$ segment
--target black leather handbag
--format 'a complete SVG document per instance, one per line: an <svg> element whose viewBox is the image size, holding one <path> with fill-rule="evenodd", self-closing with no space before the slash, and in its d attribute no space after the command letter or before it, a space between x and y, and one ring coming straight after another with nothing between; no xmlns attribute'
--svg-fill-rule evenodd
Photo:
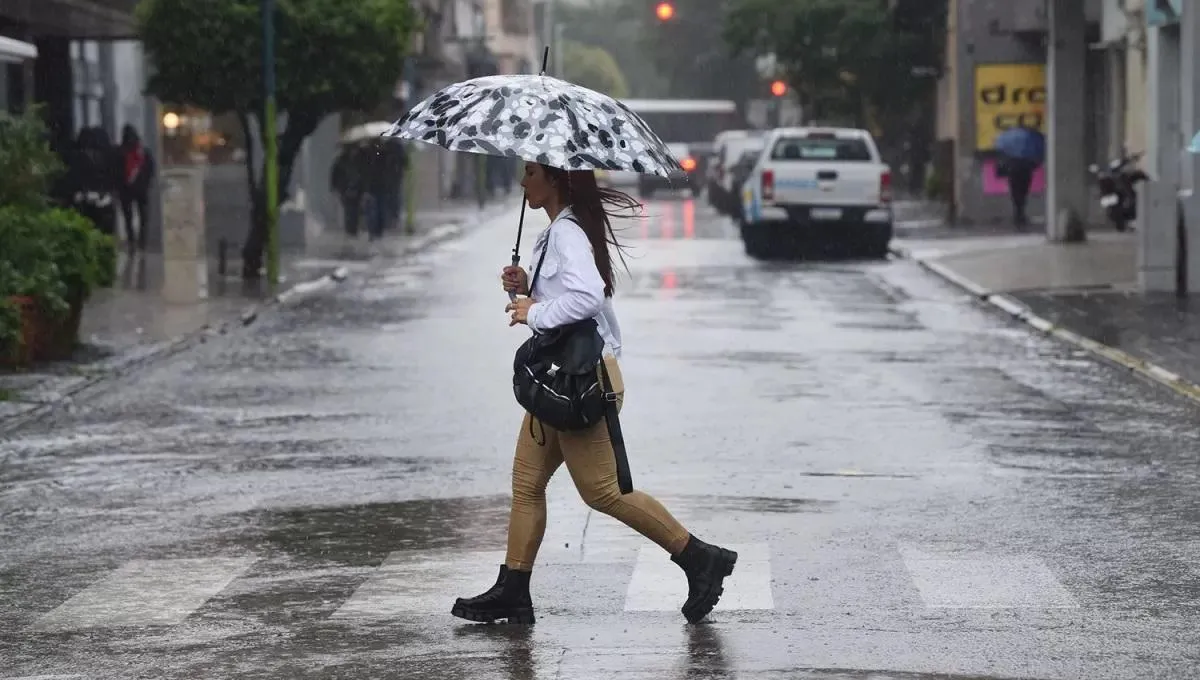
<svg viewBox="0 0 1200 680"><path fill-rule="evenodd" d="M559 430L583 430L600 421L605 411L605 391L597 374L604 345L594 320L590 319L533 335L517 349L514 361L514 392L518 402L533 416L547 425Z"/></svg>
<svg viewBox="0 0 1200 680"><path fill-rule="evenodd" d="M540 332L536 332L517 349L514 360L513 390L517 401L532 417L557 430L573 431L587 429L605 418L617 462L618 484L622 493L632 492L632 481L616 406L616 397L610 377L602 359L604 341L593 318ZM547 243L535 268L529 287L530 296L539 278L549 244Z"/></svg>

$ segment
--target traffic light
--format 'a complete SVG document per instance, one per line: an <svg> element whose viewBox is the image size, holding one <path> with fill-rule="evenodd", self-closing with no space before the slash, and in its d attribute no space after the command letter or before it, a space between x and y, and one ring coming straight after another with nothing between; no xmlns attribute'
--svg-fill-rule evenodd
<svg viewBox="0 0 1200 680"><path fill-rule="evenodd" d="M772 95L776 97L782 97L787 93L788 89L787 84L782 80L776 80L771 83L770 90Z"/></svg>
<svg viewBox="0 0 1200 680"><path fill-rule="evenodd" d="M675 8L673 3L664 1L657 4L655 11L657 18L661 21L669 21L675 16Z"/></svg>

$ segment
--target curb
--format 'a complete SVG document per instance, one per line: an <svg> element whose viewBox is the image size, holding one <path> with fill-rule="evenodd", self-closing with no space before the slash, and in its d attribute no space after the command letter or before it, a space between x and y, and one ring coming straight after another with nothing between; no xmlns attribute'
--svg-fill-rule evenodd
<svg viewBox="0 0 1200 680"><path fill-rule="evenodd" d="M988 303L993 307L1043 333L1086 351L1112 365L1129 371L1172 390L1178 394L1200 404L1200 386L1160 366L1136 356L1081 335L1064 327L1055 324L1035 314L1027 307L1010 296L989 291L941 264L913 256L906 248L892 245L888 250L897 258L914 261L923 268L964 290L982 302Z"/></svg>
<svg viewBox="0 0 1200 680"><path fill-rule="evenodd" d="M210 338L226 335L236 327L247 327L253 324L267 311L275 307L295 302L315 293L333 288L349 279L349 270L345 267L339 267L333 271L312 279L302 281L260 303L249 305L239 316L205 326L154 346L123 361L118 358L112 365L102 367L93 375L56 394L54 398L37 404L28 410L8 417L0 418L0 435L6 434L39 420L65 405L69 406L75 396L101 383L123 377L156 361L167 358L205 342ZM461 225L447 222L409 240L399 252L399 256L410 256L454 238L462 233Z"/></svg>

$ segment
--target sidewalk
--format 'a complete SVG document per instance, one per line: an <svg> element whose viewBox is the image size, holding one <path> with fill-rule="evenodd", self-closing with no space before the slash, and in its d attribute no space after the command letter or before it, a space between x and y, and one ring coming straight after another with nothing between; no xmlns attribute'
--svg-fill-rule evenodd
<svg viewBox="0 0 1200 680"><path fill-rule="evenodd" d="M1200 304L1178 299L1171 293L1141 293L1137 286L1137 234L1097 231L1088 234L1088 241L1076 244L1052 244L1041 234L1029 234L951 239L903 239L893 242L893 254L914 260L968 292L1032 326L1200 401Z"/></svg>
<svg viewBox="0 0 1200 680"><path fill-rule="evenodd" d="M237 254L230 254L225 276L220 276L215 254L209 253L207 298L188 304L170 303L163 298L164 266L161 254L119 255L117 281L113 288L96 291L84 308L80 331L81 346L71 361L41 365L23 373L0 373L0 430L31 417L90 385L151 360L174 353L209 335L226 333L232 325L252 323L262 307L322 288L368 269L374 260L398 257L452 237L475 221L483 221L517 205L518 198L492 201L481 210L473 203L450 206L437 212L417 213L418 233L411 236L392 230L374 244L362 234L355 238L330 230L307 242L303 251L281 253L281 284L273 295L263 285L242 282Z"/></svg>

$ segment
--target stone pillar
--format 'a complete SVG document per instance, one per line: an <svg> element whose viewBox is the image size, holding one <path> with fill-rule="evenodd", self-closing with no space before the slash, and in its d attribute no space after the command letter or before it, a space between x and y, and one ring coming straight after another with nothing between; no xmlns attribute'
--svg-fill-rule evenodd
<svg viewBox="0 0 1200 680"><path fill-rule="evenodd" d="M1139 283L1144 291L1175 291L1176 287L1180 155L1183 145L1180 133L1180 56L1179 31L1177 25L1147 28L1147 98L1148 102L1146 147L1147 154L1143 165L1150 177L1139 193Z"/></svg>
<svg viewBox="0 0 1200 680"><path fill-rule="evenodd" d="M1086 91L1086 20L1083 0L1049 0L1050 37L1047 64L1048 75L1047 198L1046 230L1048 239L1055 241L1074 241L1084 239L1082 221L1087 213L1088 188L1087 157L1085 145Z"/></svg>
<svg viewBox="0 0 1200 680"><path fill-rule="evenodd" d="M1200 5L1189 3L1181 17L1180 102L1181 124L1180 147L1186 147L1194 135L1200 131L1200 65ZM1186 257L1184 258L1186 290L1190 293L1200 293L1200 154L1181 152L1181 200L1185 216L1184 247Z"/></svg>
<svg viewBox="0 0 1200 680"><path fill-rule="evenodd" d="M182 304L195 303L207 298L207 271L204 202L204 171L198 168L173 168L162 171L161 176L164 236L163 241L163 276L162 295L167 302Z"/></svg>

